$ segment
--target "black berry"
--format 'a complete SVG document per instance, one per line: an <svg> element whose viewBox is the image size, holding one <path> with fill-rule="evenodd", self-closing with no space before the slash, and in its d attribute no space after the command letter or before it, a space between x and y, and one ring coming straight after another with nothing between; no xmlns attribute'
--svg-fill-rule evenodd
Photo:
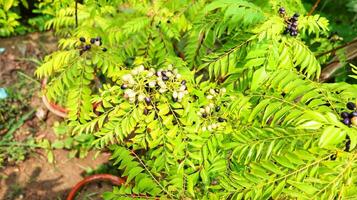
<svg viewBox="0 0 357 200"><path fill-rule="evenodd" d="M351 112L349 115L350 118L357 117L357 111L353 111L355 112Z"/></svg>
<svg viewBox="0 0 357 200"><path fill-rule="evenodd" d="M87 44L89 45L85 45L83 49L85 51L90 50L91 49L91 45Z"/></svg>
<svg viewBox="0 0 357 200"><path fill-rule="evenodd" d="M126 89L128 87L126 86L128 85L124 84L122 86L121 84L121 89Z"/></svg>
<svg viewBox="0 0 357 200"><path fill-rule="evenodd" d="M172 97L172 100L175 102L179 101L178 100L177 96L176 98L174 97Z"/></svg>
<svg viewBox="0 0 357 200"><path fill-rule="evenodd" d="M224 122L226 120L224 118L220 117L218 118L218 122Z"/></svg>
<svg viewBox="0 0 357 200"><path fill-rule="evenodd" d="M95 38L91 38L90 41L91 44L94 44L96 40Z"/></svg>
<svg viewBox="0 0 357 200"><path fill-rule="evenodd" d="M165 76L162 76L162 80L165 81L169 80L169 77Z"/></svg>
<svg viewBox="0 0 357 200"><path fill-rule="evenodd" d="M337 156L338 155L334 154L330 156L331 161L332 160L336 160Z"/></svg>
<svg viewBox="0 0 357 200"><path fill-rule="evenodd" d="M80 37L80 39L78 39L82 42L85 42L86 41L84 37Z"/></svg>
<svg viewBox="0 0 357 200"><path fill-rule="evenodd" d="M147 104L150 104L151 102L151 98L149 97L145 97L144 99Z"/></svg>
<svg viewBox="0 0 357 200"><path fill-rule="evenodd" d="M215 109L216 112L219 112L221 108L220 106L217 106Z"/></svg>
<svg viewBox="0 0 357 200"><path fill-rule="evenodd" d="M171 23L171 21L169 20L167 20L167 23Z"/></svg>
<svg viewBox="0 0 357 200"><path fill-rule="evenodd" d="M347 126L351 125L351 120L348 118L344 118L342 122L346 125L349 125Z"/></svg>
<svg viewBox="0 0 357 200"><path fill-rule="evenodd" d="M95 38L96 41L101 41L101 37L97 36L99 37Z"/></svg>
<svg viewBox="0 0 357 200"><path fill-rule="evenodd" d="M284 7L280 7L279 10L280 15L281 14L285 14L285 12L286 12Z"/></svg>
<svg viewBox="0 0 357 200"><path fill-rule="evenodd" d="M300 15L297 13L296 12L293 16L293 17L298 18Z"/></svg>
<svg viewBox="0 0 357 200"><path fill-rule="evenodd" d="M347 108L351 110L355 110L356 109L356 105L352 102L348 102L346 106Z"/></svg>
<svg viewBox="0 0 357 200"><path fill-rule="evenodd" d="M214 89L217 94L218 92L219 94L220 90L216 88L217 89Z"/></svg>
<svg viewBox="0 0 357 200"><path fill-rule="evenodd" d="M348 152L350 151L350 145L351 141L349 135L346 135L346 142L345 147L345 151Z"/></svg>
<svg viewBox="0 0 357 200"><path fill-rule="evenodd" d="M182 80L181 83L182 85L186 85L186 80Z"/></svg>
<svg viewBox="0 0 357 200"><path fill-rule="evenodd" d="M147 108L144 108L143 114L146 115L148 115L149 112Z"/></svg>
<svg viewBox="0 0 357 200"><path fill-rule="evenodd" d="M161 75L164 76L166 76L166 71L161 71Z"/></svg>
<svg viewBox="0 0 357 200"><path fill-rule="evenodd" d="M341 115L342 118L344 119L349 117L349 114L346 112L342 112Z"/></svg>
<svg viewBox="0 0 357 200"><path fill-rule="evenodd" d="M292 36L297 36L298 35L297 31L293 31L289 34Z"/></svg>
<svg viewBox="0 0 357 200"><path fill-rule="evenodd" d="M102 51L105 52L108 50L105 48L103 48Z"/></svg>
<svg viewBox="0 0 357 200"><path fill-rule="evenodd" d="M206 118L207 116L206 112L205 114L204 112L202 115L203 118Z"/></svg>

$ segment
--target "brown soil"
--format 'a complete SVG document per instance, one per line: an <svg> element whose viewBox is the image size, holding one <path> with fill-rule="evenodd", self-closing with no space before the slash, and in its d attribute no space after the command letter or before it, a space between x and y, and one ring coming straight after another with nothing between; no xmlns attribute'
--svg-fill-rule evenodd
<svg viewBox="0 0 357 200"><path fill-rule="evenodd" d="M65 199L70 189L79 181L83 178L82 175L85 169L91 168L94 169L100 165L108 161L109 154L101 154L95 159L93 159L95 152L90 152L86 158L82 159L76 158L68 159L68 151L62 150L54 150L55 160L55 164L50 164L47 160L44 150L39 149L31 153L23 163L9 165L4 168L0 168L0 199L7 200L23 199L30 200L50 200ZM41 60L43 56L55 50L57 45L57 40L50 31L45 33L34 33L22 36L0 39L0 47L6 48L5 52L0 55L0 88L14 83L14 72L19 70L31 77L32 77L37 65L31 59ZM56 137L52 128L54 122L61 119L47 112L41 101L38 94L35 94L30 101L31 107L37 110L43 111L47 114L45 119L40 119L37 117L28 120L15 134L16 141L19 141L31 134L36 138L45 138L53 141ZM104 191L111 191L111 185L103 183L102 185L93 184L83 189L77 199L100 199L100 194Z"/></svg>

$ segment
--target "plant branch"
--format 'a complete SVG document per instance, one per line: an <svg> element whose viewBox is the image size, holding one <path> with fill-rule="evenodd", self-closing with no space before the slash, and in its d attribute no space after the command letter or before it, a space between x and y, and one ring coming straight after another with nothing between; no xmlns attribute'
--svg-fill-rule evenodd
<svg viewBox="0 0 357 200"><path fill-rule="evenodd" d="M345 44L337 47L333 49L327 51L319 54L316 56L318 58L322 56L336 51L340 49L344 48L353 44L357 42L357 39L356 39L352 40L352 41Z"/></svg>
<svg viewBox="0 0 357 200"><path fill-rule="evenodd" d="M311 14L315 11L321 0L317 0L309 12L307 16L313 15Z"/></svg>

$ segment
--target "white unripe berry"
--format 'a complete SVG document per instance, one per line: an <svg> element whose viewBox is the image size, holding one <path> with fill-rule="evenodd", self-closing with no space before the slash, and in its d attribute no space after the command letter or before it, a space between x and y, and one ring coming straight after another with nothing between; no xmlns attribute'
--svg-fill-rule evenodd
<svg viewBox="0 0 357 200"><path fill-rule="evenodd" d="M127 82L132 79L133 79L132 75L130 74L125 74L125 76L124 74L122 78L123 80L123 81Z"/></svg>
<svg viewBox="0 0 357 200"><path fill-rule="evenodd" d="M140 94L139 96L138 94L138 101L140 101L140 102L144 100L145 96L144 94Z"/></svg>
<svg viewBox="0 0 357 200"><path fill-rule="evenodd" d="M207 97L206 98L210 100L214 98L213 97L212 95L207 95Z"/></svg>
<svg viewBox="0 0 357 200"><path fill-rule="evenodd" d="M173 72L176 76L178 74L178 70L176 69L174 69Z"/></svg>
<svg viewBox="0 0 357 200"><path fill-rule="evenodd" d="M178 94L175 90L172 95L173 97L174 98L178 98Z"/></svg>
<svg viewBox="0 0 357 200"><path fill-rule="evenodd" d="M205 109L204 108L200 108L200 113L204 113L205 111Z"/></svg>
<svg viewBox="0 0 357 200"><path fill-rule="evenodd" d="M181 74L176 74L176 78L179 79L182 77Z"/></svg>
<svg viewBox="0 0 357 200"><path fill-rule="evenodd" d="M210 103L209 106L210 108L214 108L214 104L212 103Z"/></svg>
<svg viewBox="0 0 357 200"><path fill-rule="evenodd" d="M187 87L185 86L187 85L181 85L179 90L183 92L184 91L185 91Z"/></svg>
<svg viewBox="0 0 357 200"><path fill-rule="evenodd" d="M210 93L213 95L217 94L216 93L214 89L210 89Z"/></svg>
<svg viewBox="0 0 357 200"><path fill-rule="evenodd" d="M209 113L210 112L210 108L211 107L207 106L205 108L206 113Z"/></svg>
<svg viewBox="0 0 357 200"><path fill-rule="evenodd" d="M144 71L145 69L146 68L142 65L138 66L137 70L139 73Z"/></svg>
<svg viewBox="0 0 357 200"><path fill-rule="evenodd" d="M140 72L136 69L132 69L134 70L131 70L131 74L134 75L136 75Z"/></svg>
<svg viewBox="0 0 357 200"><path fill-rule="evenodd" d="M148 71L147 76L148 77L152 77L154 74L154 72L150 71Z"/></svg>
<svg viewBox="0 0 357 200"><path fill-rule="evenodd" d="M152 88L156 86L156 81L153 81L149 82L149 87Z"/></svg>
<svg viewBox="0 0 357 200"><path fill-rule="evenodd" d="M126 93L128 97L131 98L135 97L136 93L131 89L127 89L125 92L125 95Z"/></svg>
<svg viewBox="0 0 357 200"><path fill-rule="evenodd" d="M217 128L217 124L212 124L211 127L212 125L212 129L216 129Z"/></svg>
<svg viewBox="0 0 357 200"><path fill-rule="evenodd" d="M208 129L206 127L202 127L202 131L206 131Z"/></svg>
<svg viewBox="0 0 357 200"><path fill-rule="evenodd" d="M197 113L198 116L201 116L202 113L199 111Z"/></svg>
<svg viewBox="0 0 357 200"><path fill-rule="evenodd" d="M208 131L212 131L212 126L210 124L207 128Z"/></svg>
<svg viewBox="0 0 357 200"><path fill-rule="evenodd" d="M184 97L184 93L183 92L179 92L178 95L178 99L182 99Z"/></svg>
<svg viewBox="0 0 357 200"><path fill-rule="evenodd" d="M222 88L220 89L222 93L225 93L226 92L226 88Z"/></svg>
<svg viewBox="0 0 357 200"><path fill-rule="evenodd" d="M166 76L168 77L172 77L174 75L172 73L168 71L167 73L166 71Z"/></svg>
<svg viewBox="0 0 357 200"><path fill-rule="evenodd" d="M167 91L167 89L165 88L160 88L159 91L161 93L163 93Z"/></svg>
<svg viewBox="0 0 357 200"><path fill-rule="evenodd" d="M173 69L173 65L171 64L168 65L168 70L172 70Z"/></svg>

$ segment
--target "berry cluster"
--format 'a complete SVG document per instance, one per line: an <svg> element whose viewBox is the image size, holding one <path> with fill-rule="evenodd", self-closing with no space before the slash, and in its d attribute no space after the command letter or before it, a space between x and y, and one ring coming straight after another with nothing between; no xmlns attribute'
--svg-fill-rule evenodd
<svg viewBox="0 0 357 200"><path fill-rule="evenodd" d="M215 104L211 102L206 106L201 107L197 114L203 118L208 119L213 119L214 122L212 124L212 120L207 120L207 123L208 125L202 127L202 131L206 131L206 130L210 131L218 129L221 125L220 123L227 121L226 119L220 116L219 118L214 117L215 113L219 113L221 110L221 106L219 105L215 105ZM206 97L207 99L212 100L218 97L220 96L218 95L223 95L226 91L225 87L220 89L211 89L210 88L209 93Z"/></svg>
<svg viewBox="0 0 357 200"><path fill-rule="evenodd" d="M101 37L97 37L95 38L91 38L90 40L90 44L84 44L84 45L81 50L80 52L81 56L85 51L89 51L91 48L91 44L93 44L97 46L101 46L102 45L102 41ZM80 42L85 43L86 43L86 39L83 37L81 37L79 38ZM103 49L102 47L102 51L105 52L108 50L104 47Z"/></svg>
<svg viewBox="0 0 357 200"><path fill-rule="evenodd" d="M342 121L345 125L350 126L352 125L357 126L357 115L356 104L352 102L348 102L346 106L349 110L351 110L353 111L349 113L347 112L343 112L342 111L341 116L343 120Z"/></svg>
<svg viewBox="0 0 357 200"><path fill-rule="evenodd" d="M125 74L122 78L123 84L121 85L121 89L125 90L124 94L124 98L128 99L132 103L137 102L135 101L141 102L145 101L147 105L150 105L155 92L153 91L157 91L161 94L172 92L171 97L173 102L181 102L184 96L188 94L186 83L186 80L181 80L181 74L178 73L177 69L173 69L172 65L169 65L167 69L160 69L156 71L155 69L151 68L147 70L143 65L141 65L131 70L129 74Z"/></svg>
<svg viewBox="0 0 357 200"><path fill-rule="evenodd" d="M298 19L299 15L300 14L296 13L289 19L285 19L285 21L287 25L284 31L284 34L289 34L294 37L298 35ZM279 14L285 18L286 18L286 13L285 8L281 7L280 9L279 7Z"/></svg>

